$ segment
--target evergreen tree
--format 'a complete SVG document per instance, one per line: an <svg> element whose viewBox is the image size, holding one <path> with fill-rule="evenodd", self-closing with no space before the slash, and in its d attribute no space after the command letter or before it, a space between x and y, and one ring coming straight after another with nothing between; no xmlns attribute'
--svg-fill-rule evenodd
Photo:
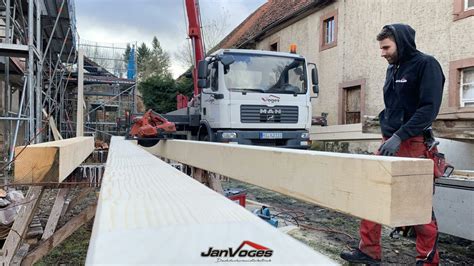
<svg viewBox="0 0 474 266"><path fill-rule="evenodd" d="M151 76L158 75L164 76L171 75L169 70L170 64L170 59L168 53L163 50L156 36L153 37L152 43L152 47L149 51L149 56L143 71L143 77L147 78Z"/></svg>
<svg viewBox="0 0 474 266"><path fill-rule="evenodd" d="M145 71L146 66L151 54L150 50L145 43L142 43L137 49L137 62L138 78L142 78Z"/></svg>
<svg viewBox="0 0 474 266"><path fill-rule="evenodd" d="M128 63L130 57L131 49L130 43L127 43L127 45L124 52L123 56L123 60L127 63Z"/></svg>
<svg viewBox="0 0 474 266"><path fill-rule="evenodd" d="M156 112L161 113L166 113L172 111L176 109L176 102L177 88L175 82L170 75L155 75L147 78L139 84L139 89L143 97L143 101L147 109L152 109Z"/></svg>

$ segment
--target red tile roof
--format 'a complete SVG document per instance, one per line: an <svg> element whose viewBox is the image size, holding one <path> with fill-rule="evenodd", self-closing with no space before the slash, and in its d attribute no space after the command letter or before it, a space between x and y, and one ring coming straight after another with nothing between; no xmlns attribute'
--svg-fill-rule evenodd
<svg viewBox="0 0 474 266"><path fill-rule="evenodd" d="M218 44L218 48L237 48L252 40L257 36L266 30L267 30L282 23L297 14L305 10L318 7L325 6L328 4L333 2L335 0L269 0L249 16Z"/></svg>

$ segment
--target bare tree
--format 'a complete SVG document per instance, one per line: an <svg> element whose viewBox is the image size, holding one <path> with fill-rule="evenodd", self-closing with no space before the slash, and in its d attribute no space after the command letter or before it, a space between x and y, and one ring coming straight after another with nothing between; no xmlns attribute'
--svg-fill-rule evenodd
<svg viewBox="0 0 474 266"><path fill-rule="evenodd" d="M229 27L228 18L230 13L224 9L220 12L218 17L213 19L203 19L202 26L202 30L203 40L205 48L206 53L213 49L224 37ZM183 44L179 47L179 52L174 52L174 57L183 67L188 68L194 64L192 47L190 41Z"/></svg>

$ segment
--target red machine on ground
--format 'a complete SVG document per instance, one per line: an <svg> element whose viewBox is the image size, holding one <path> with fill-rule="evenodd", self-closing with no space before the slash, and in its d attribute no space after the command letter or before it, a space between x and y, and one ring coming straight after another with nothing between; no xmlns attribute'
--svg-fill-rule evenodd
<svg viewBox="0 0 474 266"><path fill-rule="evenodd" d="M176 127L174 123L170 122L165 118L159 114L155 112L150 109L141 117L134 119L133 123L129 131L127 138L130 139L134 139L138 140L138 144L147 147L155 145L160 139L164 139L170 137L172 133L176 132Z"/></svg>
<svg viewBox="0 0 474 266"><path fill-rule="evenodd" d="M154 112L150 108L141 118L136 120L132 126L130 130L130 135L134 136L147 137L154 137L161 133L172 133L176 131L175 123L170 122L162 116Z"/></svg>

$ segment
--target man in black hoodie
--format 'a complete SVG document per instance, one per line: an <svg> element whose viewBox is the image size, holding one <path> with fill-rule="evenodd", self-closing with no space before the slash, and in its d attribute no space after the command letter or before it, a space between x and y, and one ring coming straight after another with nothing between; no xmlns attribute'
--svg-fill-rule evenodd
<svg viewBox="0 0 474 266"><path fill-rule="evenodd" d="M427 147L424 143L423 132L429 128L439 112L445 79L440 65L436 59L417 50L415 42L415 30L408 25L402 24L385 25L377 37L381 51L381 56L385 58L389 64L383 89L385 109L379 115L382 133L384 141L377 154L385 156L420 157L426 157ZM350 262L372 264L381 262L381 225L367 220L362 220L360 228L361 239L358 248L351 251L343 251L340 257ZM418 255L416 259L417 265L435 265L439 263L439 257L437 249L437 224L433 213L430 224L413 226L417 235L416 248Z"/></svg>

